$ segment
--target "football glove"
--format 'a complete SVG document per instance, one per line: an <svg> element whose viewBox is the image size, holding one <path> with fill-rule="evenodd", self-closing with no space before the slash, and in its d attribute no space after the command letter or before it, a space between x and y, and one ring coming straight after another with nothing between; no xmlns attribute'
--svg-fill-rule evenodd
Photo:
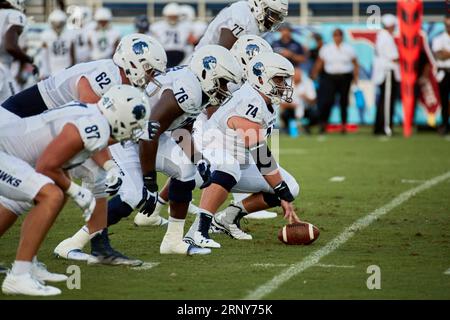
<svg viewBox="0 0 450 320"><path fill-rule="evenodd" d="M96 201L94 196L91 191L87 189L80 186L73 182L72 181L69 188L66 192L83 211L83 217L86 222L90 220L91 217L96 205Z"/></svg>
<svg viewBox="0 0 450 320"><path fill-rule="evenodd" d="M200 187L200 189L203 189L211 185L211 169L210 171L211 166L209 162L205 159L201 159L196 163L197 170L202 178L203 182L203 183Z"/></svg>
<svg viewBox="0 0 450 320"><path fill-rule="evenodd" d="M123 175L120 169L113 160L110 160L106 161L103 167L105 171L107 171L106 181L105 183L106 189L105 191L111 196L116 195L118 192L123 182L121 175L122 176Z"/></svg>
<svg viewBox="0 0 450 320"><path fill-rule="evenodd" d="M141 203L139 205L139 211L149 217L155 210L158 199L158 193L157 176L155 170L143 177L144 182L143 195Z"/></svg>

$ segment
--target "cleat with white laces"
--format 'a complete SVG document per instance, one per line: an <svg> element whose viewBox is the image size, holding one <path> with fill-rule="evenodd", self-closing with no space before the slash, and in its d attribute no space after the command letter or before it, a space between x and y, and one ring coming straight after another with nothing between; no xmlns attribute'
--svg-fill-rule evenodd
<svg viewBox="0 0 450 320"><path fill-rule="evenodd" d="M38 280L33 277L31 273L27 273L16 275L11 272L9 272L4 280L2 284L2 293L9 295L17 295L42 296L53 296L61 294L61 290L55 287L45 285Z"/></svg>
<svg viewBox="0 0 450 320"><path fill-rule="evenodd" d="M65 282L68 278L66 275L62 274L52 273L47 270L46 265L40 262L37 261L32 264L31 272L34 278L42 282L48 281L49 282Z"/></svg>
<svg viewBox="0 0 450 320"><path fill-rule="evenodd" d="M54 250L54 255L59 258L67 259L68 260L83 261L87 261L90 255L86 253L82 252L82 251L72 238L68 238L59 243L57 247Z"/></svg>
<svg viewBox="0 0 450 320"><path fill-rule="evenodd" d="M91 240L91 255L88 257L87 264L92 265L92 264L117 265L122 265L135 267L143 264L142 260L130 258L124 255L112 248L108 236L108 230L104 229L103 231L95 236Z"/></svg>
<svg viewBox="0 0 450 320"><path fill-rule="evenodd" d="M252 236L251 235L246 233L239 228L237 224L234 223L232 224L227 223L224 219L224 215L219 215L214 217L212 221L212 225L216 228L221 230L232 238L239 240L252 240Z"/></svg>

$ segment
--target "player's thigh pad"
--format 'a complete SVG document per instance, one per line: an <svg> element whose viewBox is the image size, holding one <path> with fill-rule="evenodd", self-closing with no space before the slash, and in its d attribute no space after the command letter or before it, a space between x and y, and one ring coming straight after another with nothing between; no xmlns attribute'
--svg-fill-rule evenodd
<svg viewBox="0 0 450 320"><path fill-rule="evenodd" d="M160 136L159 141L158 152L156 162L156 170L165 174L170 177L183 182L194 180L197 170L195 166L186 155L179 145L173 140L169 134L165 133Z"/></svg>
<svg viewBox="0 0 450 320"><path fill-rule="evenodd" d="M260 192L271 193L273 194L274 192L272 188L266 181L254 163L253 164L241 166L241 178L231 191L237 193L256 193ZM299 185L293 176L284 169L279 167L280 172L284 181L285 181L294 197L298 196L300 189Z"/></svg>
<svg viewBox="0 0 450 320"><path fill-rule="evenodd" d="M203 154L206 158L211 164L211 172L217 171L221 171L226 173L230 175L238 182L241 178L241 170L239 162L232 156L228 150L224 149L216 149L210 148L212 149L204 149Z"/></svg>
<svg viewBox="0 0 450 320"><path fill-rule="evenodd" d="M115 144L109 148L109 149L114 160L121 170L123 174L122 178L123 182L120 188L119 193L121 200L128 204L131 208L136 208L142 199L144 186L141 167L139 157L138 145L131 145L124 148L119 144Z"/></svg>
<svg viewBox="0 0 450 320"><path fill-rule="evenodd" d="M82 164L70 170L69 171L71 177L74 178L81 179L83 187L91 191L97 199L109 197L105 191L106 187L105 185L106 179L106 171L102 168L94 161L92 159L88 159Z"/></svg>
<svg viewBox="0 0 450 320"><path fill-rule="evenodd" d="M33 200L45 185L54 183L51 179L37 172L29 164L22 160L0 151L0 204L18 215L23 213L31 208L33 204Z"/></svg>

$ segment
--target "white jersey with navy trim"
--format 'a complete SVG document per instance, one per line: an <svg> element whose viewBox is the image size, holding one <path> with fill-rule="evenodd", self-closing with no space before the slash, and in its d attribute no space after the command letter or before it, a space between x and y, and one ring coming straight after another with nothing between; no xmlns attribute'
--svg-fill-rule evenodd
<svg viewBox="0 0 450 320"><path fill-rule="evenodd" d="M202 90L199 81L193 72L188 67L177 67L163 75L159 76L156 78L162 85L160 89L152 82L147 86L146 90L151 108L155 106L162 94L166 90L171 90L174 94L179 106L186 113L174 120L168 130L171 131L185 126L194 122L197 117L202 111L204 107L202 103Z"/></svg>
<svg viewBox="0 0 450 320"><path fill-rule="evenodd" d="M150 31L160 42L163 47L166 51L181 51L183 52L187 50L189 36L192 32L192 26L190 23L181 21L173 25L164 20L162 20L151 25Z"/></svg>
<svg viewBox="0 0 450 320"><path fill-rule="evenodd" d="M48 73L44 75L52 75L59 71L63 70L71 66L72 62L71 57L71 49L74 39L72 31L64 29L61 34L56 33L53 29L45 30L41 35L41 40L45 48L44 53L45 51L48 65L48 70L44 70Z"/></svg>
<svg viewBox="0 0 450 320"><path fill-rule="evenodd" d="M115 45L120 39L120 33L112 28L107 29L96 29L89 32L89 40L91 48L91 60L107 59L112 58L115 49Z"/></svg>
<svg viewBox="0 0 450 320"><path fill-rule="evenodd" d="M96 105L90 104L84 104L73 101L61 107L50 110L36 116L16 120L2 126L0 132L0 150L8 154L21 159L34 167L36 162L42 153L53 139L58 136L66 124L70 123L76 126L84 144L84 150L63 166L67 169L83 163L86 160L94 153L106 147L110 136L110 127L108 121L101 114Z"/></svg>
<svg viewBox="0 0 450 320"><path fill-rule="evenodd" d="M3 64L9 68L14 59L5 49L5 35L8 30L13 26L25 27L27 20L26 16L21 12L17 10L13 9L0 9L0 63Z"/></svg>
<svg viewBox="0 0 450 320"><path fill-rule="evenodd" d="M261 33L259 29L257 21L252 12L247 1L239 1L223 9L220 12L209 25L200 41L196 47L196 49L211 44L218 44L220 36L221 29L225 28L230 30L236 38L238 38L244 35L260 35Z"/></svg>
<svg viewBox="0 0 450 320"><path fill-rule="evenodd" d="M58 107L74 100L79 100L77 86L80 79L84 77L88 80L94 92L100 97L105 93L113 86L121 84L122 80L119 67L110 59L102 60L78 64L70 68L63 70L48 78L38 83L38 89L44 101L49 109Z"/></svg>
<svg viewBox="0 0 450 320"><path fill-rule="evenodd" d="M273 127L276 121L276 111L272 106L268 106L263 98L258 91L253 88L247 81L240 89L234 92L232 97L229 101L219 108L207 122L205 129L208 130L214 141L209 141L209 138L205 138L203 145L204 148L224 148L234 155L240 163L249 163L249 155L244 142L239 134L235 131L228 127L228 120L233 117L240 117L245 118L260 125L262 130L264 130L263 134L267 137L272 133Z"/></svg>

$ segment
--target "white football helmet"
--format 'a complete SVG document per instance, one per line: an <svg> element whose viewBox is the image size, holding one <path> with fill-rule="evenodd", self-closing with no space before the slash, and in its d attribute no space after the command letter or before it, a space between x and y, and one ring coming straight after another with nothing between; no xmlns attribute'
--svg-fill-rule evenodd
<svg viewBox="0 0 450 320"><path fill-rule="evenodd" d="M105 93L97 104L97 106L109 123L111 128L111 136L118 142L132 141L137 142L144 134L147 127L147 123L150 115L150 108L148 100L143 92L137 88L127 85L115 85Z"/></svg>
<svg viewBox="0 0 450 320"><path fill-rule="evenodd" d="M287 16L288 12L289 0L248 0L252 12L258 23L259 28L261 32L267 32L276 30L280 23L282 23Z"/></svg>
<svg viewBox="0 0 450 320"><path fill-rule="evenodd" d="M238 39L230 50L231 52L240 64L243 70L244 77L246 77L247 68L249 65L251 60L259 54L265 52L273 52L273 50L269 43L262 38L258 36L254 35L245 35L238 38Z"/></svg>
<svg viewBox="0 0 450 320"><path fill-rule="evenodd" d="M227 85L228 81L240 85L242 77L242 70L230 51L223 47L218 45L206 45L195 51L189 66L200 82L203 91L210 99L209 101L211 105L219 105L232 96L228 90Z"/></svg>
<svg viewBox="0 0 450 320"><path fill-rule="evenodd" d="M247 72L247 80L253 87L271 99L272 103L277 105L284 101L288 103L292 103L293 88L292 81L295 71L291 62L279 54L270 52L260 54L251 61L250 66Z"/></svg>
<svg viewBox="0 0 450 320"><path fill-rule="evenodd" d="M61 10L57 9L53 11L49 14L48 21L51 25L53 29L57 31L61 31L64 27L66 23L67 19L67 15Z"/></svg>
<svg viewBox="0 0 450 320"><path fill-rule="evenodd" d="M127 77L134 86L144 88L151 80L159 86L154 77L157 73L165 74L167 62L167 55L161 44L154 38L145 34L133 33L122 38L117 48L113 57L114 63L123 69Z"/></svg>
<svg viewBox="0 0 450 320"><path fill-rule="evenodd" d="M196 17L196 13L194 8L190 5L186 4L184 5L180 5L180 12L182 20L190 22L194 21Z"/></svg>
<svg viewBox="0 0 450 320"><path fill-rule="evenodd" d="M111 21L112 19L112 13L110 9L104 7L100 7L95 11L94 18L95 21Z"/></svg>
<svg viewBox="0 0 450 320"><path fill-rule="evenodd" d="M26 11L25 10L25 0L7 0L5 1L11 5L11 7L12 7L22 12Z"/></svg>
<svg viewBox="0 0 450 320"><path fill-rule="evenodd" d="M169 24L176 24L181 14L180 6L176 3L170 3L165 6L164 7L162 13L166 20Z"/></svg>

